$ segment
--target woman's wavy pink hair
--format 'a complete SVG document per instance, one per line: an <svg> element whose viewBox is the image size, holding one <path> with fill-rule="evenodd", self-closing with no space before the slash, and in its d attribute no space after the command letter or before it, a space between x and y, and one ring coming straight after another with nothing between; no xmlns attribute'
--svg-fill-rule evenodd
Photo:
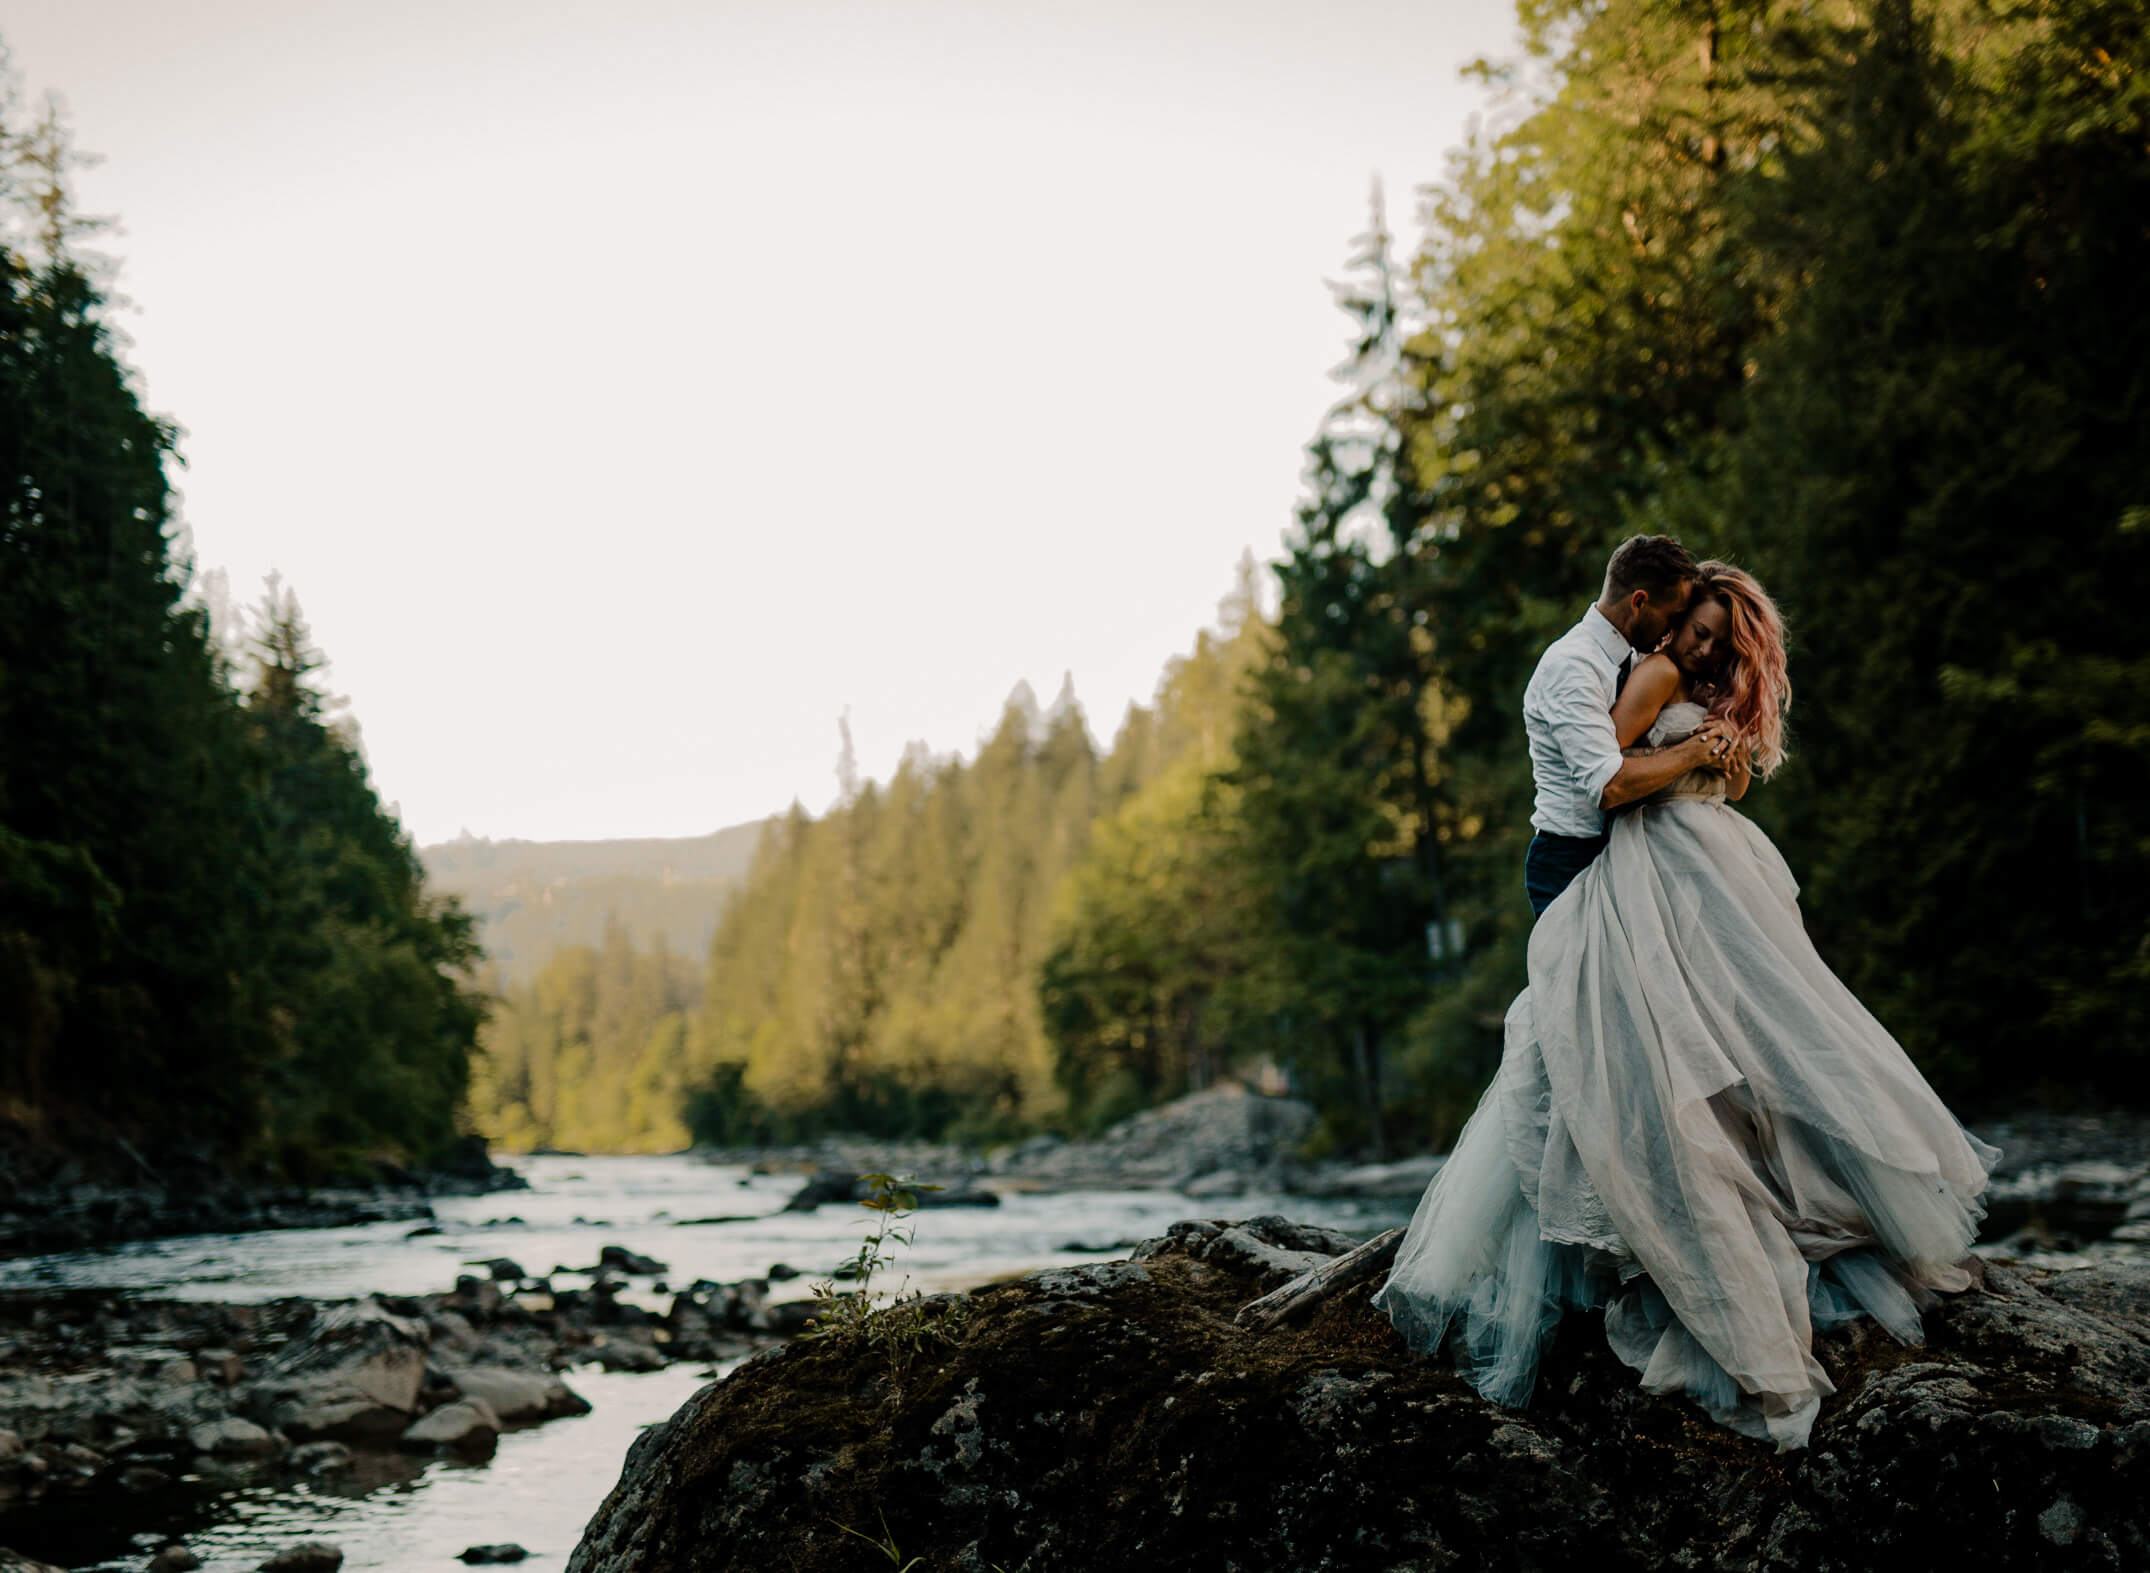
<svg viewBox="0 0 2150 1573"><path fill-rule="evenodd" d="M1782 617L1772 599L1753 576L1727 562L1713 559L1697 565L1691 607L1708 597L1716 600L1728 610L1731 657L1716 685L1718 696L1711 709L1732 723L1751 749L1755 775L1767 779L1785 760L1784 718L1792 699Z"/></svg>

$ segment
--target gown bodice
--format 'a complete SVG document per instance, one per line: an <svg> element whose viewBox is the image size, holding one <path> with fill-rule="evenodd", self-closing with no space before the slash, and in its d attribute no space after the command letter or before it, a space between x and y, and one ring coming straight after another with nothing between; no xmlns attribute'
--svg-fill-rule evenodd
<svg viewBox="0 0 2150 1573"><path fill-rule="evenodd" d="M1640 742L1623 752L1630 756L1682 740L1691 735L1708 716L1708 706L1696 701L1680 701L1665 705ZM1728 779L1722 771L1697 768L1678 777L1642 801L1653 803L1684 799L1724 801L1728 794Z"/></svg>

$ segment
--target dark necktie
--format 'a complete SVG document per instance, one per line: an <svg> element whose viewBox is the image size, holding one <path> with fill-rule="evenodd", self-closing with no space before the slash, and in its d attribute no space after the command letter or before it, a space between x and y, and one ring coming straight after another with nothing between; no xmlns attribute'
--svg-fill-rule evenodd
<svg viewBox="0 0 2150 1573"><path fill-rule="evenodd" d="M1617 700L1631 673L1634 662L1634 654L1631 650L1623 660L1621 664L1616 678L1615 691L1615 699Z"/></svg>

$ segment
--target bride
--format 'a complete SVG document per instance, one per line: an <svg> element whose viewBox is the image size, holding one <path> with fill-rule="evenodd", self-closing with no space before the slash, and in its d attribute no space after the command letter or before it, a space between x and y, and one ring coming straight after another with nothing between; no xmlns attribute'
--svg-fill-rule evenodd
<svg viewBox="0 0 2150 1573"><path fill-rule="evenodd" d="M1804 1445L1831 1382L1811 1351L1812 1331L1868 1314L1904 1343L1920 1339L1920 1307L1971 1282L1965 1265L1998 1151L1964 1131L1891 1036L1824 964L1805 935L1793 876L1772 843L1730 804L1784 759L1782 713L1789 696L1781 618L1758 582L1728 563L1699 565L1690 609L1662 650L1640 661L1613 709L1622 748L1668 745L1718 714L1736 728L1745 756L1727 770L1695 769L1615 819L1605 851L1543 912L1528 942L1528 985L1506 1014L1503 1064L1418 1207L1377 1303L1416 1350L1449 1349L1469 1381L1494 1402L1519 1407L1531 1396L1541 1350L1563 1311L1602 1308L1608 1343L1651 1392L1685 1392L1722 1423L1786 1449Z"/></svg>

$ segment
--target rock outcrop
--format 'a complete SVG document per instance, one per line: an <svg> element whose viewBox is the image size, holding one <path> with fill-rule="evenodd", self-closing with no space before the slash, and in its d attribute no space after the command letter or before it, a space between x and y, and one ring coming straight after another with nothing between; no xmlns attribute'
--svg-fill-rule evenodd
<svg viewBox="0 0 2150 1573"><path fill-rule="evenodd" d="M1233 1314L1295 1263L1345 1242L1266 1220L1184 1223L1123 1261L1049 1271L912 1310L905 1339L839 1334L770 1351L696 1394L669 1423L644 1434L570 1562L570 1573L714 1573L728 1569L855 1570L871 1552L848 1529L935 1573L1054 1573L1116 1568L1292 1573L1296 1570L1537 1568L1778 1570L2135 1568L2150 1565L2150 1265L2123 1261L2060 1274L1991 1265L1982 1286L1931 1311L1927 1344L1910 1349L1859 1323L1817 1344L1837 1385L1806 1452L1783 1455L1718 1428L1686 1400L1645 1394L1587 1316L1564 1323L1530 1410L1491 1407L1442 1364L1411 1357L1358 1285L1294 1323L1257 1335L1234 1325Z"/></svg>
<svg viewBox="0 0 2150 1573"><path fill-rule="evenodd" d="M1091 1141L1067 1142L1046 1135L1021 1144L994 1158L991 1171L1069 1189L1090 1185L1178 1188L1213 1179L1225 1190L1279 1188L1287 1181L1290 1156L1314 1122L1313 1106L1299 1100L1261 1095L1232 1081L1220 1084L1130 1116Z"/></svg>

